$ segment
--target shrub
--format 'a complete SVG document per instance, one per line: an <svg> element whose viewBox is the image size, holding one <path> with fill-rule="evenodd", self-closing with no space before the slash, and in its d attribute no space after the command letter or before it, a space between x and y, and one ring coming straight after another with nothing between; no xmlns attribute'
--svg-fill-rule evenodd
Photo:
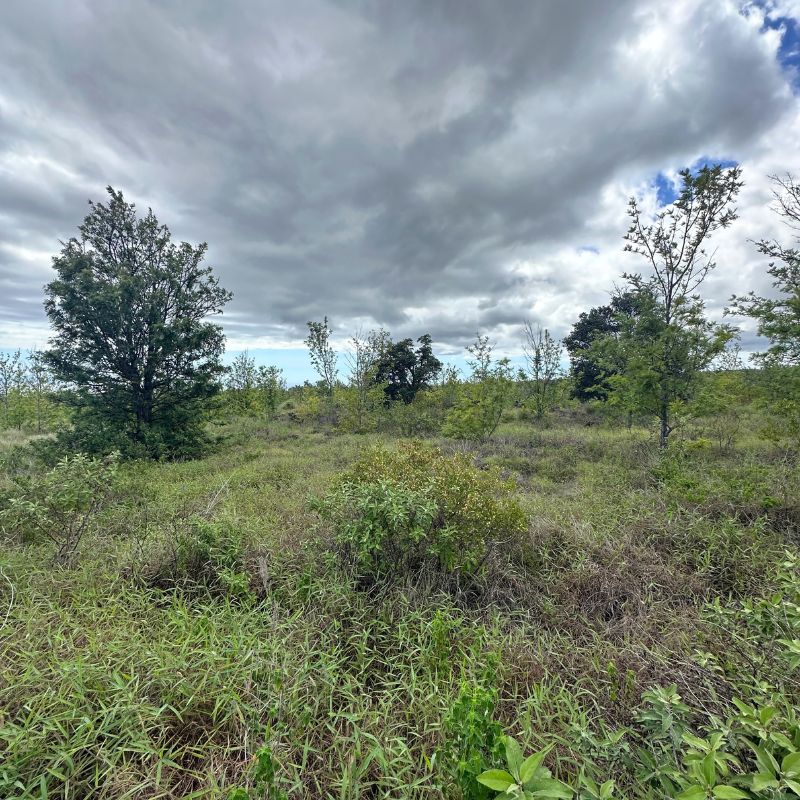
<svg viewBox="0 0 800 800"><path fill-rule="evenodd" d="M324 498L314 504L322 516L333 523L336 541L345 560L356 565L364 575L375 577L407 575L425 567L456 576L471 576L480 572L492 549L502 547L527 528L526 516L512 494L513 483L501 479L497 470L480 471L464 454L447 457L437 449L415 442L398 447L397 451L376 448L365 453Z"/></svg>
<svg viewBox="0 0 800 800"><path fill-rule="evenodd" d="M46 539L56 544L55 562L64 564L73 557L82 538L106 503L115 481L118 457L112 456L101 461L79 454L61 459L54 467L40 476L17 478L22 494L8 499L6 508L0 511L0 528L4 534L16 537L22 542L34 543Z"/></svg>

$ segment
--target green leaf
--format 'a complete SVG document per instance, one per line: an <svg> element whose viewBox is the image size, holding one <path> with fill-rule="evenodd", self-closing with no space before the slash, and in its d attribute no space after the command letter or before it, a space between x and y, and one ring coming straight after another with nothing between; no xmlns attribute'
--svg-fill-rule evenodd
<svg viewBox="0 0 800 800"><path fill-rule="evenodd" d="M518 742L512 736L506 736L506 748L505 748L507 764L510 772L522 782L520 772L523 762L523 755L522 750Z"/></svg>
<svg viewBox="0 0 800 800"><path fill-rule="evenodd" d="M753 790L757 792L767 788L776 788L780 785L771 773L758 773L752 777L751 785Z"/></svg>
<svg viewBox="0 0 800 800"><path fill-rule="evenodd" d="M782 761L781 768L782 773L788 777L797 777L800 773L800 752L796 752L787 754Z"/></svg>
<svg viewBox="0 0 800 800"><path fill-rule="evenodd" d="M792 791L795 796L800 798L800 782L794 781L795 780L786 779L784 782L788 788Z"/></svg>
<svg viewBox="0 0 800 800"><path fill-rule="evenodd" d="M520 779L521 783L526 784L534 777L543 760L551 748L546 748L537 752L526 758L520 768Z"/></svg>
<svg viewBox="0 0 800 800"><path fill-rule="evenodd" d="M715 756L713 752L711 752L704 758L702 764L703 776L707 786L713 786L716 782L716 773Z"/></svg>
<svg viewBox="0 0 800 800"><path fill-rule="evenodd" d="M684 791L677 795L677 800L704 800L706 793L703 787L699 785L694 785L684 790Z"/></svg>
<svg viewBox="0 0 800 800"><path fill-rule="evenodd" d="M602 800L608 800L612 797L614 790L615 786L615 782L613 779L609 779L601 785L599 795Z"/></svg>
<svg viewBox="0 0 800 800"><path fill-rule="evenodd" d="M713 788L713 795L720 800L746 800L749 796L747 793L728 785L719 785Z"/></svg>
<svg viewBox="0 0 800 800"><path fill-rule="evenodd" d="M573 789L568 785L555 779L550 778L546 778L535 782L530 788L531 793L534 797L555 798L558 800L572 800L574 793Z"/></svg>
<svg viewBox="0 0 800 800"><path fill-rule="evenodd" d="M493 769L484 772L477 777L477 781L481 784L489 788L499 792L504 792L511 786L515 784L514 777L504 770Z"/></svg>
<svg viewBox="0 0 800 800"><path fill-rule="evenodd" d="M773 777L778 773L779 769L777 762L770 752L761 746L752 745L752 748L755 753L757 762L762 773L768 773Z"/></svg>

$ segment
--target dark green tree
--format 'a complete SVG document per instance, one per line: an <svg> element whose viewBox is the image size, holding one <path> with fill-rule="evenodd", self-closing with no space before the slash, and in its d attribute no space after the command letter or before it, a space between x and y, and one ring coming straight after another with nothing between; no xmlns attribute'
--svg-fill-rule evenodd
<svg viewBox="0 0 800 800"><path fill-rule="evenodd" d="M167 226L159 224L151 208L141 219L121 193L108 186L108 204L90 202L90 212L79 227L79 236L68 240L53 262L57 277L46 286L45 309L54 331L45 357L58 379L74 389L68 396L76 411L70 445L91 452L119 449L128 454L161 458L184 457L196 453L205 442L202 425L208 400L218 391L225 340L221 328L207 319L220 313L232 294L220 287L210 268L202 265L207 245L174 244Z"/></svg>
<svg viewBox="0 0 800 800"><path fill-rule="evenodd" d="M417 348L411 338L388 344L376 366L376 383L385 385L384 391L388 403L400 400L407 404L412 402L420 390L429 387L442 369L442 362L433 355L431 335L425 334L417 339Z"/></svg>
<svg viewBox="0 0 800 800"><path fill-rule="evenodd" d="M609 371L608 365L601 365L593 355L591 348L593 343L607 336L618 336L625 317L634 318L638 315L640 306L639 295L633 292L622 292L614 295L609 304L593 308L580 314L571 331L563 341L570 358L573 385L571 396L582 401L607 399L610 388L608 380L614 373Z"/></svg>

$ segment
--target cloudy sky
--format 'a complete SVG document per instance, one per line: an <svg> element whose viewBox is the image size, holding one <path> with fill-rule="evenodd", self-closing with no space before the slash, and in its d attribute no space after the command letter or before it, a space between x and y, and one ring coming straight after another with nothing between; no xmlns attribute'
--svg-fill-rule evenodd
<svg viewBox="0 0 800 800"><path fill-rule="evenodd" d="M178 239L209 242L209 262L235 296L222 318L231 351L249 348L262 361L278 362L293 380L309 374L301 346L306 321L328 315L341 342L359 327L385 326L397 337L432 333L439 354L457 354L478 330L490 334L504 354L519 352L521 321L530 318L562 337L580 312L605 301L620 272L645 268L622 249L626 199L634 193L652 210L669 198L676 170L705 160L741 163L746 184L739 201L740 220L716 239L718 268L703 288L711 313L718 316L732 292L770 289L764 263L748 239L787 235L769 209L769 174L800 170L800 0L536 0L402 0L256 2L248 0L3 0L0 4L0 348L43 346L48 336L41 300L52 256L85 216L87 198L101 199L109 183L143 208L151 206Z"/></svg>

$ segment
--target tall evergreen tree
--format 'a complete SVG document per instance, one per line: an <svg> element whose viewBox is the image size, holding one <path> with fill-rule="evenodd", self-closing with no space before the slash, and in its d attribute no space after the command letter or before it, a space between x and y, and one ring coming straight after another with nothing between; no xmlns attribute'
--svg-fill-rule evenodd
<svg viewBox="0 0 800 800"><path fill-rule="evenodd" d="M151 209L141 219L120 192L108 187L108 203L90 203L90 212L79 227L79 235L67 241L53 263L57 277L46 286L45 309L54 331L46 357L57 378L75 390L69 395L76 409L73 445L87 451L120 449L129 454L156 457L182 457L195 453L203 443L202 419L206 403L218 389L224 340L221 328L207 319L220 313L232 294L220 287L210 268L202 265L207 245L173 244L169 228L159 223Z"/></svg>

